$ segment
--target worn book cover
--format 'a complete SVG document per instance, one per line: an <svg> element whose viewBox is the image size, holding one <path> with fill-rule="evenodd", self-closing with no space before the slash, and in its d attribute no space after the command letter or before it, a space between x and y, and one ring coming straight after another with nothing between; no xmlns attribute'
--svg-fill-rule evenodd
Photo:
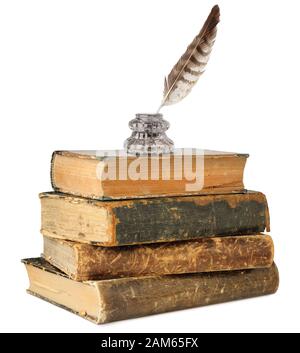
<svg viewBox="0 0 300 353"><path fill-rule="evenodd" d="M273 264L274 249L272 238L268 235L259 234L255 235L217 237L204 238L197 240L116 247L103 247L52 238L44 237L44 244L43 257L49 262L64 272L73 279L81 281L98 279L110 277L121 277L156 275L221 271L269 267Z"/></svg>
<svg viewBox="0 0 300 353"><path fill-rule="evenodd" d="M46 236L105 246L115 246L194 239L219 235L253 234L269 230L269 216L266 198L261 192L248 192L240 194L208 195L161 198L139 199L112 201L103 201L87 199L54 192L41 194L42 218L41 233Z"/></svg>
<svg viewBox="0 0 300 353"><path fill-rule="evenodd" d="M59 306L99 324L119 320L189 308L240 299L275 293L278 287L279 281L278 271L275 264L269 268L235 271L159 276L133 277L109 279L96 281L78 282L73 280L41 258L23 260L26 266L30 282L29 293Z"/></svg>
<svg viewBox="0 0 300 353"><path fill-rule="evenodd" d="M244 154L205 150L175 150L174 153L148 156L136 156L128 155L122 151L55 151L52 156L51 169L51 175L52 185L55 191L96 199L116 199L146 197L169 196L197 194L242 192L244 190L243 177L244 169L248 155Z"/></svg>

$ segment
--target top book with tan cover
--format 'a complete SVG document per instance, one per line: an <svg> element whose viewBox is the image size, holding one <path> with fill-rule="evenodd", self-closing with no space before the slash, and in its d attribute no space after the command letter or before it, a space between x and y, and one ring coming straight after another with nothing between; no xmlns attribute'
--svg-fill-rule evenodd
<svg viewBox="0 0 300 353"><path fill-rule="evenodd" d="M243 176L244 169L248 155L235 153L193 149L177 149L171 154L152 156L136 156L128 155L123 151L118 150L112 151L55 151L52 156L51 169L51 177L52 185L55 191L95 199L117 199L191 195L214 194L239 193L244 191Z"/></svg>

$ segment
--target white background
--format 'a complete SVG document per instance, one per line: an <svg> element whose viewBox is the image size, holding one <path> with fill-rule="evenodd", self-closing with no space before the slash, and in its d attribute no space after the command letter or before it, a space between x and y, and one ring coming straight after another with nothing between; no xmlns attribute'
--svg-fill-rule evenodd
<svg viewBox="0 0 300 353"><path fill-rule="evenodd" d="M245 175L245 187L265 192L270 206L272 233L275 244L275 255L281 277L280 289L275 295L97 326L56 307L26 294L28 279L20 259L39 255L41 251L39 192L50 190L49 168L52 151L58 149L120 149L124 140L129 136L128 121L138 112L154 112L162 98L163 79L199 30L214 3L210 1L186 0L143 1L139 0L81 1L35 1L0 1L0 48L1 214L1 244L0 248L1 298L0 331L140 332L273 331L296 331L300 330L299 269L300 245L299 220L299 198L300 40L300 1L256 1L252 0L220 1L221 19L216 43L206 71L190 95L181 103L163 109L162 113L171 123L169 134L178 147L197 147L250 153Z"/></svg>

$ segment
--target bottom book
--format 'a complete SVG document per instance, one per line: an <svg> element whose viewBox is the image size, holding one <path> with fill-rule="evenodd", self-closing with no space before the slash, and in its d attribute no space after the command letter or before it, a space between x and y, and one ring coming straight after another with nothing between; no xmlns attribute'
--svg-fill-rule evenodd
<svg viewBox="0 0 300 353"><path fill-rule="evenodd" d="M23 259L26 266L30 282L29 293L41 298L77 314L98 324L125 319L200 306L263 295L275 293L279 284L279 275L275 263L269 268L235 271L156 276L117 278L93 281L79 282L73 280L41 258Z"/></svg>

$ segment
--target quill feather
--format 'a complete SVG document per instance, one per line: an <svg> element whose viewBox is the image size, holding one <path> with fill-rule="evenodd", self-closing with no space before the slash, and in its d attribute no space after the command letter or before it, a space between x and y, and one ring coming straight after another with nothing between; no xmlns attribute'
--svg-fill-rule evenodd
<svg viewBox="0 0 300 353"><path fill-rule="evenodd" d="M177 103L187 96L204 71L210 55L215 39L217 31L217 25L219 21L220 13L218 5L215 5L212 9L208 17L199 33L188 47L185 52L174 66L169 74L165 79L164 84L164 95L163 100L158 110L159 111L163 106Z"/></svg>

